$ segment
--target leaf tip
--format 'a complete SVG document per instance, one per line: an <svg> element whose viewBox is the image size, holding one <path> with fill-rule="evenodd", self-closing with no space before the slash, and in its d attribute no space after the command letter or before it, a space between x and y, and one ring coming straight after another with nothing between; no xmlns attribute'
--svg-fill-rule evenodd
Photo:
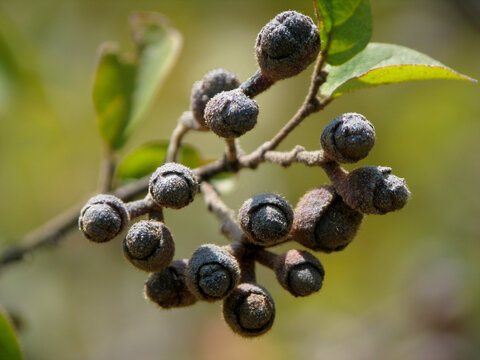
<svg viewBox="0 0 480 360"><path fill-rule="evenodd" d="M161 13L148 11L138 11L130 14L128 22L129 23L130 33L134 44L140 47L145 44L146 40L145 27L149 27L154 26L168 34L168 37L172 39L176 44L177 49L181 48L183 42L183 38L181 34L171 23L170 19Z"/></svg>
<svg viewBox="0 0 480 360"><path fill-rule="evenodd" d="M119 52L120 51L120 47L118 43L111 41L107 41L99 45L97 50L95 62L97 68L102 59L105 55L114 53L115 54Z"/></svg>

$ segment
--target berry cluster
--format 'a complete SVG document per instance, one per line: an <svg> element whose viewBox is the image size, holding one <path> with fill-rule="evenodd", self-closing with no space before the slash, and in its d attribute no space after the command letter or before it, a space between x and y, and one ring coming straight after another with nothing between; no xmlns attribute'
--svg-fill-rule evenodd
<svg viewBox="0 0 480 360"><path fill-rule="evenodd" d="M410 194L404 180L392 175L390 168L366 166L347 173L339 164L356 162L366 157L375 143L375 131L373 126L364 116L354 113L343 114L332 121L325 127L320 140L322 150L310 153L298 146L290 153L262 152L255 162L242 153L234 140L255 127L260 107L252 98L267 89L277 81L298 74L316 59L320 49L318 30L310 18L291 10L278 15L261 30L256 41L256 53L260 69L256 74L242 84L234 74L221 69L211 71L192 87L191 111L182 115L180 122L190 129L204 131L210 130L227 141L230 151L226 168L235 171L246 167L255 168L260 162L269 161L288 165L302 154L307 158L304 163L322 166L333 185L323 185L309 191L300 199L294 210L281 195L267 193L254 196L243 203L236 218L209 182L209 175L174 162L168 162L158 168L150 177L148 193L144 199L126 203L113 195L99 195L91 199L80 212L79 228L90 241L104 242L114 238L124 230L132 219L148 214L148 220L140 220L130 227L123 241L124 256L136 267L151 273L145 284L145 296L163 308L190 306L198 300L212 302L222 300L224 319L234 332L246 337L260 336L271 328L275 315L274 301L268 291L256 282L255 261L273 269L280 285L295 296L307 296L321 289L325 273L323 266L315 256L304 250L290 250L279 256L266 249L288 241L295 241L312 250L328 253L344 249L353 239L365 214L382 214L402 208L406 203ZM175 246L171 232L163 220L163 208L180 209L192 202L199 191L203 193L207 207L222 221L222 232L233 241L229 246L204 245L195 250L189 259L174 260Z"/></svg>

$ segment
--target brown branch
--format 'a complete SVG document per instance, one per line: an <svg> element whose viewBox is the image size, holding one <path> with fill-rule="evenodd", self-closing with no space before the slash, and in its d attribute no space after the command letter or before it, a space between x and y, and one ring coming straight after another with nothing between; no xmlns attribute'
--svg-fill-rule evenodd
<svg viewBox="0 0 480 360"><path fill-rule="evenodd" d="M247 283L245 282L256 283L255 260L255 251L250 251L246 249L243 255L239 260L239 262L241 273L241 283Z"/></svg>
<svg viewBox="0 0 480 360"><path fill-rule="evenodd" d="M246 249L245 243L243 242L234 242L222 247L226 250L232 255L236 258L239 259L243 257Z"/></svg>
<svg viewBox="0 0 480 360"><path fill-rule="evenodd" d="M84 201L61 214L25 236L20 245L18 245L6 250L0 257L0 269L4 266L21 260L28 254L35 250L51 246L55 244L70 231L76 228L79 214L81 209L85 203ZM267 151L257 164L261 162L270 162L277 163L283 166L288 166L294 162L304 163L308 166L320 166L324 167L331 162L325 156L322 150L309 152L300 147L295 147L291 152L281 152ZM203 188L210 186L215 196L219 199L218 195L212 187L204 181L222 172L233 171L230 166L227 159L221 159L208 164L194 170L196 175L202 183L202 192L204 192ZM125 201L130 201L145 193L148 188L149 177L146 177L117 189L111 193ZM133 218L150 212L151 208L136 209L138 216L135 212ZM240 168L249 168L253 166L248 164L240 164ZM233 239L239 239L239 235L237 229ZM140 200L139 204L147 205L141 202L146 200ZM235 222L234 217L232 221Z"/></svg>
<svg viewBox="0 0 480 360"><path fill-rule="evenodd" d="M226 154L228 162L234 167L237 162L237 143L235 139L226 139L226 145L227 149Z"/></svg>
<svg viewBox="0 0 480 360"><path fill-rule="evenodd" d="M46 223L26 235L22 240L20 244L5 250L0 257L0 269L7 265L23 260L26 255L34 251L54 245L62 238L77 227L78 217L81 209L87 201L83 201L62 213ZM144 193L148 188L149 176L119 188L111 193L125 201L129 201L136 198ZM228 167L224 161L217 161L196 169L195 173L200 179L209 178L221 172L228 171Z"/></svg>
<svg viewBox="0 0 480 360"><path fill-rule="evenodd" d="M235 216L234 211L227 207L211 184L205 182L200 183L201 192L203 193L205 202L209 210L217 216L221 223L221 230L224 235L234 242L241 243L244 235L242 230L235 220Z"/></svg>
<svg viewBox="0 0 480 360"><path fill-rule="evenodd" d="M166 157L165 162L176 162L178 153L181 147L183 138L188 132L192 130L199 131L206 131L210 130L206 127L201 125L195 120L191 111L185 111L180 117L176 126L172 133L169 144Z"/></svg>
<svg viewBox="0 0 480 360"><path fill-rule="evenodd" d="M154 220L162 222L164 222L164 219L163 208L159 206L154 206L152 210L152 211L149 212L149 218L150 220Z"/></svg>
<svg viewBox="0 0 480 360"><path fill-rule="evenodd" d="M111 191L113 185L114 175L116 168L116 163L113 150L108 144L105 148L100 171L98 190L99 193L107 193Z"/></svg>
<svg viewBox="0 0 480 360"><path fill-rule="evenodd" d="M182 122L179 122L173 131L171 137L168 148L166 157L165 162L175 162L177 157L178 152L181 146L182 140L184 136L189 130Z"/></svg>
<svg viewBox="0 0 480 360"><path fill-rule="evenodd" d="M148 196L144 199L130 202L126 204L128 212L129 212L130 219L134 219L138 217L142 216L151 212L155 205L153 201L149 195L146 195Z"/></svg>
<svg viewBox="0 0 480 360"><path fill-rule="evenodd" d="M248 167L253 168L260 163L262 158L267 151L274 150L305 118L312 114L321 110L333 100L330 96L320 100L317 96L320 87L326 80L328 74L322 70L325 61L323 56L321 54L317 59L308 92L302 105L296 113L278 133L270 140L263 144L250 154L245 156L240 159L243 167Z"/></svg>
<svg viewBox="0 0 480 360"><path fill-rule="evenodd" d="M270 151L266 152L263 158L264 161L278 164L282 166L287 167L294 163L302 163L310 167L315 166L322 166L333 161L325 154L323 150L313 151L307 151L301 146L296 145L290 152L284 152Z"/></svg>
<svg viewBox="0 0 480 360"><path fill-rule="evenodd" d="M304 163L309 166L322 165L321 153L298 151L298 148L293 150L293 154L272 152L288 135L294 129L307 117L311 114L321 110L332 101L332 98L319 99L317 95L319 88L326 80L327 73L322 70L325 60L321 55L317 59L309 90L303 104L297 112L275 136L248 155L244 155L237 148L237 157L238 161L233 167L226 157L193 170L201 183L207 181L214 176L223 172L236 172L243 168L256 168L259 163L267 161L278 163L287 167L291 157L296 162ZM20 244L4 251L0 256L0 269L7 265L20 261L29 253L55 244L69 232L77 226L78 216L81 209L85 202L81 202L28 234L24 237ZM149 177L145 177L137 181L116 189L111 193L127 202L143 194L148 188ZM172 135L172 140L168 152L168 160L175 159L183 137L186 131L195 128L185 125L191 122L191 116L187 111L185 119L181 121ZM230 234L235 240L240 237L238 230L233 230ZM212 209L216 209L215 205Z"/></svg>
<svg viewBox="0 0 480 360"><path fill-rule="evenodd" d="M258 249L255 253L255 260L259 262L261 264L273 270L275 266L275 264L279 256L267 250L263 249Z"/></svg>
<svg viewBox="0 0 480 360"><path fill-rule="evenodd" d="M247 96L252 99L269 88L274 84L274 81L265 77L259 69L257 72L248 79L242 84L241 84L240 88L245 94Z"/></svg>
<svg viewBox="0 0 480 360"><path fill-rule="evenodd" d="M69 209L38 228L27 234L23 239L21 245L16 245L4 251L0 258L0 267L12 263L23 260L28 254L38 249L54 245L60 239L70 231L76 227L80 210L84 203L82 203Z"/></svg>

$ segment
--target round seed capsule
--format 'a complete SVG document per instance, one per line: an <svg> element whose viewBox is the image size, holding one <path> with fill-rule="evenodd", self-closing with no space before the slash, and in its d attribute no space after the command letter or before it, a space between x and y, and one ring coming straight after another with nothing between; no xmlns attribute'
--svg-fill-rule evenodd
<svg viewBox="0 0 480 360"><path fill-rule="evenodd" d="M210 99L211 99L220 92L232 90L237 88L241 85L237 75L236 75L223 69L216 69L209 72L199 81L194 83L191 94L191 106L194 118L202 127L206 126L204 115L205 108Z"/></svg>
<svg viewBox="0 0 480 360"><path fill-rule="evenodd" d="M404 179L391 174L392 169L387 167L366 166L354 170L347 175L344 186L339 187L339 193L347 204L351 207L365 214L383 214L403 208L406 204L410 196L410 192Z"/></svg>
<svg viewBox="0 0 480 360"><path fill-rule="evenodd" d="M233 289L238 283L240 279L240 269L237 261L231 254L221 247L207 244L200 247L194 252L189 262L187 270L187 285L191 292L199 299L212 302L225 298Z"/></svg>
<svg viewBox="0 0 480 360"><path fill-rule="evenodd" d="M269 330L273 324L275 316L275 308L273 299L266 289L256 284L250 283L242 283L236 287L228 297L224 300L223 307L223 315L226 322L235 333L245 337L255 337L263 334Z"/></svg>
<svg viewBox="0 0 480 360"><path fill-rule="evenodd" d="M186 260L175 260L166 268L160 272L152 273L149 275L144 287L145 297L165 309L189 306L194 304L197 300L195 296L188 290L185 280L185 274L188 261Z"/></svg>
<svg viewBox="0 0 480 360"><path fill-rule="evenodd" d="M256 125L259 108L256 102L248 98L240 89L222 92L216 95L207 103L204 114L207 126L217 135L224 138L236 138L241 136L250 130Z"/></svg>
<svg viewBox="0 0 480 360"><path fill-rule="evenodd" d="M293 210L283 197L275 194L265 193L256 196L245 201L239 211L238 218L240 225L252 243L263 246L271 246L280 243L288 234L291 228L293 220Z"/></svg>
<svg viewBox="0 0 480 360"><path fill-rule="evenodd" d="M79 220L79 228L87 239L98 243L108 241L116 237L119 233L123 231L130 221L128 211L122 200L112 195L97 195L89 200L85 206L81 209Z"/></svg>
<svg viewBox="0 0 480 360"><path fill-rule="evenodd" d="M262 29L257 37L256 44L256 54L260 69L263 75L272 80L278 80L283 79L297 75L310 65L316 58L320 50L320 40L318 28L314 24L311 18L294 11L286 11L279 14L267 24Z"/></svg>
<svg viewBox="0 0 480 360"><path fill-rule="evenodd" d="M195 175L192 170L185 166L177 163L167 163L158 168L151 176L149 184L149 192L155 202L160 206L178 209L188 205L193 199L198 190L198 182Z"/></svg>
<svg viewBox="0 0 480 360"><path fill-rule="evenodd" d="M294 219L291 234L294 240L311 249L317 251L329 252L343 250L353 239L357 232L363 218L362 214L347 205L331 185L324 185L309 191L300 199L295 209Z"/></svg>
<svg viewBox="0 0 480 360"><path fill-rule="evenodd" d="M124 256L135 266L140 269L151 272L162 270L167 267L173 258L175 250L174 242L171 234L168 228L161 222L153 220L142 220L132 225L127 234L123 243Z"/></svg>
<svg viewBox="0 0 480 360"><path fill-rule="evenodd" d="M375 144L375 130L373 125L362 115L355 113L347 113L337 117L326 126L321 136L321 143L323 150L327 153L329 157L338 162L343 163L354 163L366 157Z"/></svg>
<svg viewBox="0 0 480 360"><path fill-rule="evenodd" d="M324 268L318 259L307 251L296 250L290 250L276 259L274 267L277 279L281 285L293 295L297 297L300 296L307 296L320 290L322 286L325 274Z"/></svg>

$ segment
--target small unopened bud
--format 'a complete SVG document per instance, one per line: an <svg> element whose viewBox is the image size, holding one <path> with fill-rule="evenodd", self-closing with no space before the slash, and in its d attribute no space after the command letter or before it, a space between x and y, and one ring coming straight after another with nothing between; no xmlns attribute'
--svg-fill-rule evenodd
<svg viewBox="0 0 480 360"><path fill-rule="evenodd" d="M275 80L284 79L298 74L310 65L316 58L320 50L320 40L318 28L314 24L311 18L294 11L286 11L279 14L261 29L256 41L256 55L262 74L268 78Z"/></svg>
<svg viewBox="0 0 480 360"><path fill-rule="evenodd" d="M191 107L195 119L201 126L206 126L204 115L206 104L216 95L221 92L235 89L240 86L240 81L236 75L223 69L216 69L207 73L201 80L194 83L191 94Z"/></svg>
<svg viewBox="0 0 480 360"><path fill-rule="evenodd" d="M130 221L128 211L122 200L112 195L99 195L90 199L82 209L79 218L79 228L87 239L96 242L103 242L108 241L116 237L119 233L123 231Z"/></svg>
<svg viewBox="0 0 480 360"><path fill-rule="evenodd" d="M335 191L332 185L324 185L309 191L300 199L295 209L294 220L291 234L294 240L311 249L317 251L329 252L342 250L352 241L357 232L364 215L349 207Z"/></svg>
<svg viewBox="0 0 480 360"><path fill-rule="evenodd" d="M192 170L185 166L177 163L167 163L158 168L151 176L149 184L149 192L155 202L160 206L178 209L188 205L193 199L198 190L198 183L195 175Z"/></svg>
<svg viewBox="0 0 480 360"><path fill-rule="evenodd" d="M123 243L124 256L135 266L140 269L151 272L159 271L167 267L173 258L175 250L175 245L171 234L168 228L161 222L153 220L142 220L132 225L127 234Z"/></svg>
<svg viewBox="0 0 480 360"><path fill-rule="evenodd" d="M293 211L291 207L284 198L276 194L265 193L256 196L245 201L239 211L238 218L240 225L252 243L263 246L271 246L279 243L289 234L293 220Z"/></svg>
<svg viewBox="0 0 480 360"><path fill-rule="evenodd" d="M237 261L227 250L215 245L203 245L196 250L189 261L187 272L187 285L191 292L199 299L212 302L222 299L228 295L238 283L240 279L240 269Z"/></svg>
<svg viewBox="0 0 480 360"><path fill-rule="evenodd" d="M362 115L355 113L347 113L337 117L326 126L321 136L321 144L323 149L329 157L338 162L343 163L354 163L366 157L375 144L375 130L373 125Z"/></svg>
<svg viewBox="0 0 480 360"><path fill-rule="evenodd" d="M295 250L290 250L276 259L274 267L277 279L281 285L293 295L297 297L300 296L307 296L320 290L322 286L325 273L323 266L317 258L308 252L293 249Z"/></svg>
<svg viewBox="0 0 480 360"><path fill-rule="evenodd" d="M183 307L193 305L197 300L195 296L189 291L186 285L185 276L186 269L188 262L187 260L175 260L166 268L162 271L150 274L145 283L144 291L146 298L157 304L161 307L166 309L178 307Z"/></svg>
<svg viewBox="0 0 480 360"><path fill-rule="evenodd" d="M385 167L366 166L354 170L348 174L342 185L338 187L338 191L348 205L353 208L365 214L383 214L403 208L406 204L410 196L410 192L404 179L391 174L391 168Z"/></svg>
<svg viewBox="0 0 480 360"><path fill-rule="evenodd" d="M253 128L256 124L259 111L259 107L255 101L247 97L241 90L238 89L219 93L207 103L204 114L207 125L211 130L219 136L225 138L236 138L241 136Z"/></svg>
<svg viewBox="0 0 480 360"><path fill-rule="evenodd" d="M261 335L268 331L272 327L275 316L275 308L273 299L269 293L262 287L256 284L250 283L242 283L236 287L228 297L224 300L223 307L223 315L226 322L235 333L245 337L253 337Z"/></svg>

